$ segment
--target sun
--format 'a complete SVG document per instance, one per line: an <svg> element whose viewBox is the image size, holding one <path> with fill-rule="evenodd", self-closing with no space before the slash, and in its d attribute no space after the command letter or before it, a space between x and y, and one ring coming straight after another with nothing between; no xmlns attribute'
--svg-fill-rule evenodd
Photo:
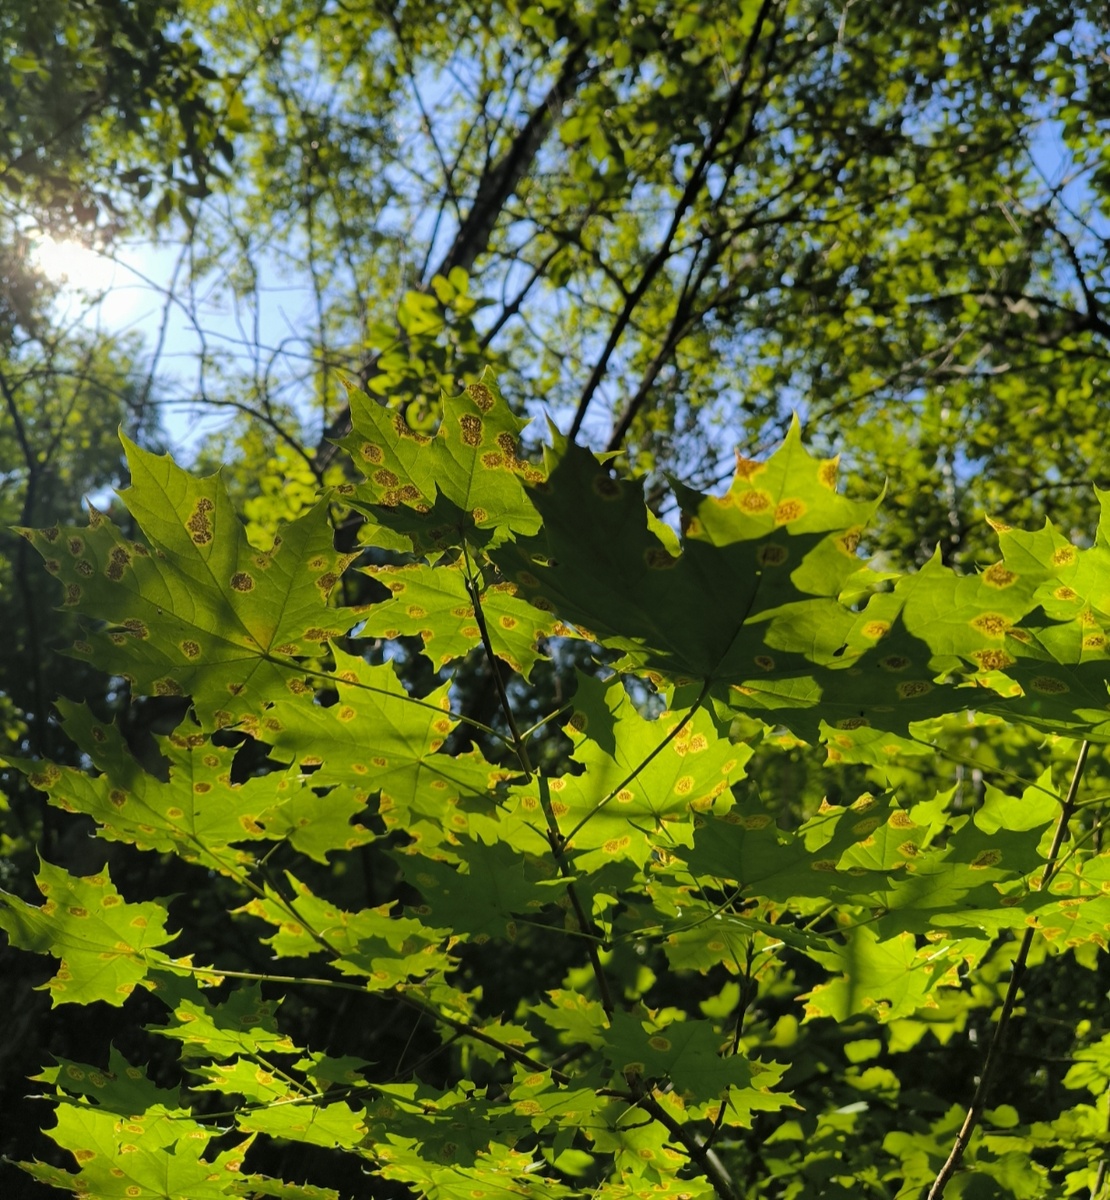
<svg viewBox="0 0 1110 1200"><path fill-rule="evenodd" d="M35 239L31 259L36 268L51 281L90 293L105 293L114 286L116 278L116 262L73 239L56 239L46 233Z"/></svg>

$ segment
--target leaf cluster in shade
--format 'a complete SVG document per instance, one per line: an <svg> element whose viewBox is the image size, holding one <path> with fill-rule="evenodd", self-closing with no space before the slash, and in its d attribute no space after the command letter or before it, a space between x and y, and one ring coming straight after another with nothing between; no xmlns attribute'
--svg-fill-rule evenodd
<svg viewBox="0 0 1110 1200"><path fill-rule="evenodd" d="M1060 812L1059 778L1043 765L1030 780L986 783L978 805L967 806L937 764L969 727L1000 752L1009 737L1110 742L1107 535L1079 548L1055 531L998 530L998 561L965 575L934 559L914 573L870 563L862 552L879 500L850 500L838 488L835 460L810 456L797 426L767 461L739 460L732 486L716 497L678 488L677 529L648 510L639 484L558 436L540 466L522 455L518 425L491 375L444 405L437 433L416 435L393 410L353 396L354 429L342 442L363 478L321 501L266 546L251 545L218 476L197 480L171 462L128 444L133 484L122 496L142 535L133 541L95 511L88 527L24 531L88 627L72 653L128 679L135 695L188 697L188 715L158 743L159 772L86 707L60 702L59 717L89 768L12 759L57 807L92 818L99 837L136 853L175 858L191 878L226 888L228 917L276 966L247 972L205 957L206 939L167 899L127 899L104 872L82 878L43 862L38 906L0 894L0 923L15 947L58 960L47 987L54 1004L124 1004L140 988L164 1005L164 1021L149 1028L179 1053L183 1085L169 1089L114 1048L95 1048L101 1066L59 1058L38 1080L57 1103L51 1138L73 1156L73 1170L24 1163L42 1182L86 1196L335 1196L327 1186L275 1179L253 1166L271 1143L299 1143L356 1159L360 1169L432 1197L733 1195L732 1176L761 1169L751 1140L791 1143L796 1120L830 1120L783 1049L822 1020L865 1031L895 1059L933 1022L948 1040L990 996L1012 931L1035 927L1043 955L1098 955L1110 930L1110 872L1098 838L1077 824L1074 847L1047 881L1048 832ZM394 1004L436 1032L435 1071L397 1069L293 1028L283 998L319 987L354 991L362 1004ZM792 823L777 818L761 792L799 754L819 754L853 792L817 800ZM577 673L564 699L527 726L522 713L573 642L597 648L611 665ZM342 873L367 849L392 866L397 887L381 904L345 904ZM937 1165L893 1137L871 1162L899 1196L927 1185ZM338 503L362 514L376 566L334 549L330 513ZM416 638L436 677L419 690L381 652ZM461 685L479 662L502 708L490 722L467 710ZM1097 1093L1103 1042L1091 1035L1064 1086ZM334 601L342 574L366 574L381 599L344 608ZM1045 1186L1088 1187L1087 1166L1066 1157L1040 1170ZM514 956L565 963L555 980L503 977ZM1080 1146L1082 1104L1059 1116L1058 1144ZM970 1153L994 1179L998 1156L988 1128ZM494 1011L485 997L508 987L512 1002ZM888 1077L857 1085L875 1103ZM265 768L240 769L245 746ZM565 752L543 754L557 729ZM1047 1134L1025 1122L1026 1146Z"/></svg>

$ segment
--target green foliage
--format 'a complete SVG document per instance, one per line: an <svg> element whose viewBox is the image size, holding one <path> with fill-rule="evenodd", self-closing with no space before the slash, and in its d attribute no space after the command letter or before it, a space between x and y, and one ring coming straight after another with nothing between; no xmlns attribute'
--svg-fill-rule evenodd
<svg viewBox="0 0 1110 1200"><path fill-rule="evenodd" d="M345 448L366 478L293 517L266 548L250 542L218 477L199 479L130 444L126 504L146 541L131 540L95 510L89 527L26 531L87 628L74 652L149 694L189 698L175 728L142 754L83 704L58 705L83 765L12 759L54 806L90 818L115 854L175 865L180 896L127 898L104 871L84 877L42 862L39 905L2 893L0 921L14 947L61 960L47 987L54 1005L146 1006L149 1069L108 1044L89 1048L90 1065L62 1055L37 1078L57 1111L48 1133L76 1167L23 1163L40 1182L87 1197L340 1196L352 1190L343 1163L432 1200L469 1197L917 1195L937 1179L969 1102L976 1121L952 1194L1036 1197L1096 1192L1106 1140L1106 1027L1098 999L1110 904L1097 781L1106 777L1110 534L1080 548L1054 529L999 532L1000 561L973 575L932 560L909 574L862 556L878 501L849 500L838 491L835 460L810 457L798 426L766 461L740 460L732 487L716 498L678 487L678 530L649 512L639 487L585 450L557 438L543 469L520 456L517 424L489 376L445 404L433 437L357 393ZM999 1056L1020 985L1028 1020L1070 1004L1056 1085L971 1097L985 1039ZM573 651L597 656L527 728L522 717ZM334 501L367 513L359 552L333 550ZM479 659L497 703L484 721L461 684ZM374 582L369 604L336 604L339 577L360 570ZM1066 959L1091 993L1051 998L1053 972ZM351 1006L329 1031L314 1015L329 993ZM428 671L401 676L388 657L425 655ZM412 1027L398 1045L386 1033L393 1021Z"/></svg>

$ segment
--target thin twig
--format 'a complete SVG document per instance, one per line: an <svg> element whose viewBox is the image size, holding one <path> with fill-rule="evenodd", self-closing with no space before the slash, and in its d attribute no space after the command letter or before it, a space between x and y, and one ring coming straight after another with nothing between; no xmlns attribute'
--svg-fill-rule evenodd
<svg viewBox="0 0 1110 1200"><path fill-rule="evenodd" d="M1036 929L1031 925L1026 928L1013 967L1008 987L988 1050L986 1060L970 1106L947 1159L938 1173L926 1200L941 1200L948 1183L958 1167L985 1108L994 1074L1001 1057L1008 1027L1025 972L1028 957ZM1076 805L1076 796L1090 747L1088 740L1081 745L1067 795L1063 803L1038 890L1045 891L1056 870L1060 850Z"/></svg>

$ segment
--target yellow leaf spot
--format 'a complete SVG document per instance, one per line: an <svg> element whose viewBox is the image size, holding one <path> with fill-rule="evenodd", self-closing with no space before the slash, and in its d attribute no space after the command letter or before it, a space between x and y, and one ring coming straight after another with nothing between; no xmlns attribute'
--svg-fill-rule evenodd
<svg viewBox="0 0 1110 1200"><path fill-rule="evenodd" d="M1077 552L1074 546L1069 545L1060 547L1052 554L1052 562L1055 566L1060 567L1070 565L1076 560Z"/></svg>
<svg viewBox="0 0 1110 1200"><path fill-rule="evenodd" d="M817 476L819 484L835 492L836 487L838 470L838 457L820 462L817 471Z"/></svg>
<svg viewBox="0 0 1110 1200"><path fill-rule="evenodd" d="M785 524L798 519L805 513L806 509L804 502L796 498L790 498L780 502L776 507L774 517L775 523L779 525Z"/></svg>
<svg viewBox="0 0 1110 1200"><path fill-rule="evenodd" d="M663 1053L669 1052L672 1048L671 1042L666 1038L660 1035L655 1035L648 1039L648 1044L654 1049Z"/></svg>
<svg viewBox="0 0 1110 1200"><path fill-rule="evenodd" d="M736 467L735 474L737 479L749 481L765 469L765 464L744 457L737 450L736 457Z"/></svg>
<svg viewBox="0 0 1110 1200"><path fill-rule="evenodd" d="M890 630L890 626L889 622L879 620L875 620L866 623L861 630L863 636L872 640L878 640L885 636Z"/></svg>
<svg viewBox="0 0 1110 1200"><path fill-rule="evenodd" d="M1017 574L999 562L991 566L983 573L982 578L987 585L1001 589L1011 586L1018 578Z"/></svg>
<svg viewBox="0 0 1110 1200"><path fill-rule="evenodd" d="M739 508L745 512L751 514L761 513L770 508L772 502L770 496L763 491L752 489L741 494L737 502Z"/></svg>
<svg viewBox="0 0 1110 1200"><path fill-rule="evenodd" d="M1066 586L1062 586L1054 590L1054 596L1061 601L1069 601L1078 599L1078 594L1070 587Z"/></svg>

